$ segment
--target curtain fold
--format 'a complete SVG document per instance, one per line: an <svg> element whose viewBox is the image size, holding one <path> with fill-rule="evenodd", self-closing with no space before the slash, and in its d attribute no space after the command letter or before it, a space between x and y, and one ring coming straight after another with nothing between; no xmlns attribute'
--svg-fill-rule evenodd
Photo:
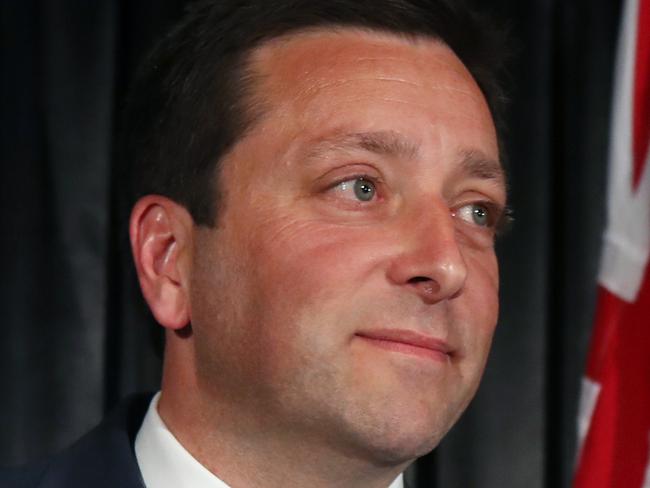
<svg viewBox="0 0 650 488"><path fill-rule="evenodd" d="M28 462L64 447L97 422L121 398L138 390L158 388L161 362L155 351L155 327L141 300L129 254L125 223L129 210L123 194L123 167L114 154L115 130L125 92L139 58L182 12L183 0L147 0L89 2L28 0L0 2L0 36L2 174L0 214L3 224L0 252L3 260L0 308L4 313L0 356L2 401L0 405L0 465ZM505 488L568 487L574 460L577 400L592 319L597 267L603 223L605 176L613 59L621 2L617 0L495 0L477 3L480 8L510 21L517 52L511 65L506 142L515 226L497 245L501 261L501 317L484 380L467 413L434 453L422 459L412 473L422 486Z"/></svg>

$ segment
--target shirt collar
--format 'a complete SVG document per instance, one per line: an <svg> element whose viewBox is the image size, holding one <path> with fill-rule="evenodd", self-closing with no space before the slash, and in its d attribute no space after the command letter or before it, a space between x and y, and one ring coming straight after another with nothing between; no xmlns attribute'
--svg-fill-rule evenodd
<svg viewBox="0 0 650 488"><path fill-rule="evenodd" d="M180 443L172 434L159 416L157 408L160 392L153 397L135 441L135 453L146 488L230 488L226 484L196 460Z"/></svg>
<svg viewBox="0 0 650 488"><path fill-rule="evenodd" d="M135 454L146 488L229 488L229 486L197 461L180 443L169 430L160 417L157 408L160 392L153 397L135 441ZM402 473L387 488L404 488Z"/></svg>

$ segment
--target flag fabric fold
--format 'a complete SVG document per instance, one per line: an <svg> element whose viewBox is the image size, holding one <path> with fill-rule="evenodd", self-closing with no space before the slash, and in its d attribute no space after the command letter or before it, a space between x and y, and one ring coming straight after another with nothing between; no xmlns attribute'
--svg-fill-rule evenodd
<svg viewBox="0 0 650 488"><path fill-rule="evenodd" d="M573 488L650 488L650 265L650 75L650 0L626 0L623 15L616 65L609 160L607 206L607 226L604 235L598 287L598 297L592 339L582 391L578 423L579 451Z"/></svg>

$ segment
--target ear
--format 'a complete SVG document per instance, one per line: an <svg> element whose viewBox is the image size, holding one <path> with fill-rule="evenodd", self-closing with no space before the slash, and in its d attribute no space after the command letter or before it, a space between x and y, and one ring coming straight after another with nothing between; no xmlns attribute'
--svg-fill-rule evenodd
<svg viewBox="0 0 650 488"><path fill-rule="evenodd" d="M181 329L190 322L189 277L191 259L193 219L185 208L168 198L157 195L147 195L136 203L131 213L129 230L132 250L140 286L145 299L155 318L161 325L169 329Z"/></svg>

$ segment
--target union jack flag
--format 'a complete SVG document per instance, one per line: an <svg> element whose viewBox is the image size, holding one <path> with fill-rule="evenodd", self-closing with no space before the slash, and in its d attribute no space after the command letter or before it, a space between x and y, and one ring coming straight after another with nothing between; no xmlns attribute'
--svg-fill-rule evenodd
<svg viewBox="0 0 650 488"><path fill-rule="evenodd" d="M650 264L650 113L650 0L626 0L616 65L609 162L607 205L608 211L598 283L598 298L594 328L582 391L578 428L579 440L578 464L573 488L650 488Z"/></svg>

